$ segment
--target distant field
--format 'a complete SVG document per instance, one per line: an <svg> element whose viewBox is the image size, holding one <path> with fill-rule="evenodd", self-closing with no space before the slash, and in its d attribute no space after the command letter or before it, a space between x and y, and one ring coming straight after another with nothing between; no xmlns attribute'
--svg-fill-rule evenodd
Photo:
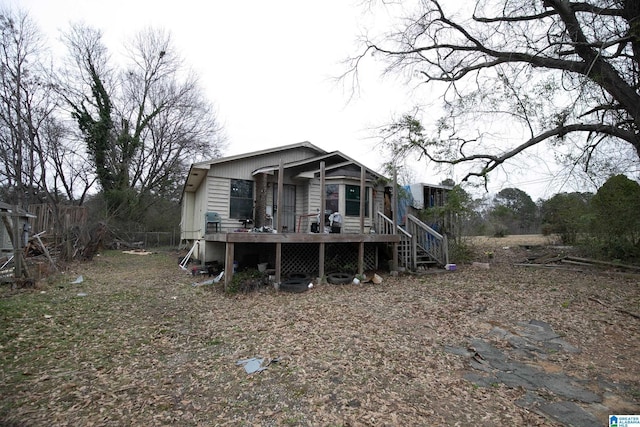
<svg viewBox="0 0 640 427"><path fill-rule="evenodd" d="M498 237L476 236L470 237L473 243L483 246L508 246L531 245L552 245L560 243L558 237L554 235L546 236L539 234L532 234L528 235L510 235L503 237Z"/></svg>

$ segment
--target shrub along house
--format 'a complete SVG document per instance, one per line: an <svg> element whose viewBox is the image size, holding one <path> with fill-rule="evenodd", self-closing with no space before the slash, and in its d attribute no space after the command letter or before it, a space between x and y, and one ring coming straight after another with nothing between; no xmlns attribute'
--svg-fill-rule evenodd
<svg viewBox="0 0 640 427"><path fill-rule="evenodd" d="M389 253L394 267L399 243L403 238L390 220L391 187L383 176L339 152L327 152L307 142L295 144L239 155L210 160L192 165L184 184L182 198L181 239L192 247L192 256L202 263L223 265L225 270L225 284L229 284L235 263L241 268L266 263L275 269L276 281L280 281L282 275L297 272L303 272L322 277L328 272L350 270L357 272L378 268L383 254Z"/></svg>

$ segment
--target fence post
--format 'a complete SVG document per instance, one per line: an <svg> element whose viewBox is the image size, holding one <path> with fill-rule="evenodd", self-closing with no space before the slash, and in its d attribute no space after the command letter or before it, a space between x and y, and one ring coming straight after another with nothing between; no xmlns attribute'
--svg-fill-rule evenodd
<svg viewBox="0 0 640 427"><path fill-rule="evenodd" d="M18 206L14 206L13 211L13 236L14 258L14 278L22 278L22 240L20 235L19 226L19 221Z"/></svg>

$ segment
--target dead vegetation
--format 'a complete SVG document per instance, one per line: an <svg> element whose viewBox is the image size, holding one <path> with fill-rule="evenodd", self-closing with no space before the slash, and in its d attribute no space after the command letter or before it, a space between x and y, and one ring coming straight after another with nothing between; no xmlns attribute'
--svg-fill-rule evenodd
<svg viewBox="0 0 640 427"><path fill-rule="evenodd" d="M561 371L576 378L604 398L596 405L580 404L605 425L607 413L640 413L640 363L636 353L640 343L640 321L624 312L640 313L639 277L596 271L581 272L512 266L531 255L531 250L501 239L476 243L477 261L491 264L489 270L461 266L454 272L385 278L381 285L321 285L303 293L282 293L266 287L250 294L226 296L218 286L192 286L194 278L178 268L179 254L158 253L142 257L111 250L88 263L74 263L69 270L32 290L13 291L3 287L0 302L0 396L0 424L21 426L76 425L334 425L338 426L397 425L563 425L541 413L535 405L518 405L526 390L497 383L482 388L463 377L472 370L469 359L445 350L450 347L468 347L474 338L490 339L489 332L497 327L516 333L516 324L534 319L548 323L579 353L552 352L529 362L549 372ZM261 372L248 375L236 361L257 357L279 360ZM545 396L553 402L558 397L546 390ZM505 344L494 339L493 344L501 349ZM81 274L83 283L70 284Z"/></svg>

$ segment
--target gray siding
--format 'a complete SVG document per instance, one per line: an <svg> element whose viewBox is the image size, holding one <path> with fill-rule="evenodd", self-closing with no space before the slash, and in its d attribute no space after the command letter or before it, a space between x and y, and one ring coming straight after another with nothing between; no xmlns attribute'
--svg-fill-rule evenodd
<svg viewBox="0 0 640 427"><path fill-rule="evenodd" d="M313 157L318 153L304 148L282 152L276 152L272 154L264 154L260 156L250 157L217 164L212 164L209 174L218 177L242 179L249 180L253 180L252 173L258 169L270 166L278 166L280 162L287 163L298 161Z"/></svg>

